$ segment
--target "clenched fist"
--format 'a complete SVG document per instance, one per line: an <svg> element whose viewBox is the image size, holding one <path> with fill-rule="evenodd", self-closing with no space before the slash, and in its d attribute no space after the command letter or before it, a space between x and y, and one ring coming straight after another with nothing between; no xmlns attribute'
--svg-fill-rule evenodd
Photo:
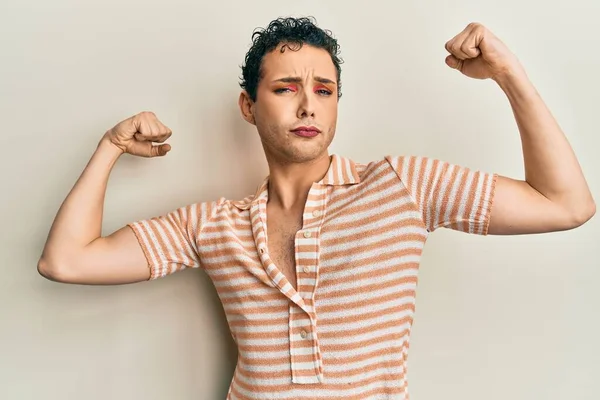
<svg viewBox="0 0 600 400"><path fill-rule="evenodd" d="M452 68L456 69L469 77L477 79L496 79L500 78L504 75L509 75L517 71L521 71L522 67L517 58L499 38L494 35L491 31L481 24L477 23L471 23L465 29L450 40L445 44L445 48L451 54L446 57L446 64Z"/></svg>
<svg viewBox="0 0 600 400"><path fill-rule="evenodd" d="M143 157L151 157L164 156L171 148L169 144L162 144L171 136L172 131L157 119L156 115L152 112L141 112L119 123L105 133L103 139L108 141L125 153ZM154 143L162 143L155 146Z"/></svg>

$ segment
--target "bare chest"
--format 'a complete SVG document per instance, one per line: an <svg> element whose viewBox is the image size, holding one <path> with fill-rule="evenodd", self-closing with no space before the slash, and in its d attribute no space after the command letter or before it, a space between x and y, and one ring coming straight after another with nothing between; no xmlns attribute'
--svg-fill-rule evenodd
<svg viewBox="0 0 600 400"><path fill-rule="evenodd" d="M295 289L297 288L296 273L295 250L295 234L302 228L301 213L289 214L284 214L276 212L268 212L267 221L267 227L268 249L270 257L279 270L284 274L290 283Z"/></svg>

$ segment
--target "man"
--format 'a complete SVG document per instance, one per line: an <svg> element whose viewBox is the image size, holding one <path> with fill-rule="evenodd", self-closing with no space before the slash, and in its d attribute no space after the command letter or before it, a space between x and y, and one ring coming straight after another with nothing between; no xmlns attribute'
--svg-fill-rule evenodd
<svg viewBox="0 0 600 400"><path fill-rule="evenodd" d="M101 237L103 202L109 174L118 157L125 153L147 157L165 156L171 131L150 111L128 118L106 132L82 174L58 212L37 268L42 275L55 281L84 284L122 284L163 277L185 268L202 268L211 278L223 303L232 335L239 349L239 360L227 398L345 399L408 398L406 362L419 262L427 235L440 226L475 234L526 234L572 229L584 223L594 215L596 207L572 149L516 58L502 42L481 24L471 24L446 44L448 66L476 79L493 79L506 94L514 112L522 140L526 177L524 181L469 169L433 159L410 156L387 156L364 165L327 152L336 128L341 73L338 42L309 19L275 19L265 30L257 31L245 61L239 106L244 119L257 127L271 172L255 194L238 201L223 198L180 208L166 215L128 224L107 237Z"/></svg>

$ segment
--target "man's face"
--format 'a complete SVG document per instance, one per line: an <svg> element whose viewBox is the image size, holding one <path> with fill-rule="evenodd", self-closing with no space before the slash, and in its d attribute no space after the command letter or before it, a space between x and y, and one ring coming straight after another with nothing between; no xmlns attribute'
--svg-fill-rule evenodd
<svg viewBox="0 0 600 400"><path fill-rule="evenodd" d="M304 44L300 50L293 47L294 51L286 47L282 54L280 44L275 50L264 56L262 64L262 76L257 89L257 101L251 104L252 115L263 145L267 157L284 163L291 162L296 163L314 160L327 153L327 149L334 137L336 126L338 104L336 70L328 51ZM302 127L316 128L317 133L297 129Z"/></svg>

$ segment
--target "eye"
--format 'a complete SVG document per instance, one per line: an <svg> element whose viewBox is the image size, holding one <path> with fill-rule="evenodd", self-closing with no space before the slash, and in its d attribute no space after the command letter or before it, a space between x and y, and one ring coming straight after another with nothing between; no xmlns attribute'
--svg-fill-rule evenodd
<svg viewBox="0 0 600 400"><path fill-rule="evenodd" d="M273 92L279 94L289 92L296 92L297 90L297 86L292 84L291 84L275 89Z"/></svg>
<svg viewBox="0 0 600 400"><path fill-rule="evenodd" d="M326 89L320 89L316 91L318 92L316 93L318 93L324 96L329 96L333 93L332 92Z"/></svg>
<svg viewBox="0 0 600 400"><path fill-rule="evenodd" d="M315 92L322 96L329 96L333 93L332 92L328 87L323 84L316 84L314 88Z"/></svg>

